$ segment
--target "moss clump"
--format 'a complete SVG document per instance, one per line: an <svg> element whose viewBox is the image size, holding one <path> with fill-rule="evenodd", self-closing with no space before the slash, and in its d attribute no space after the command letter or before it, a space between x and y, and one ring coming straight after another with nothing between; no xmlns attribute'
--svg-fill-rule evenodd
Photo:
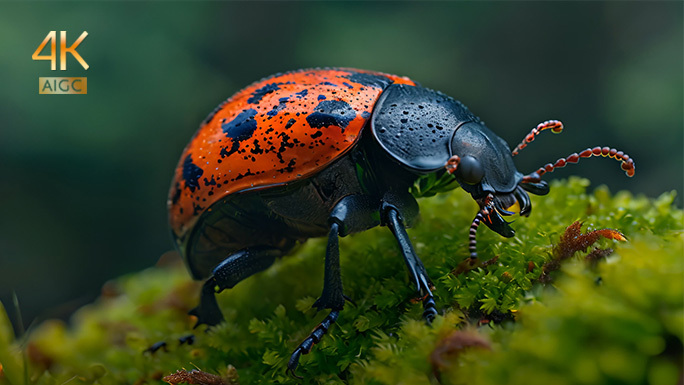
<svg viewBox="0 0 684 385"><path fill-rule="evenodd" d="M453 271L467 255L467 229L477 207L463 191L421 200L422 222L409 233L435 284L438 308L443 312L430 327L421 321L421 303L410 299L414 294L395 242L387 229L379 228L341 239L342 269L346 294L352 299L326 337L301 362L299 373L311 384L528 384L675 384L681 376L684 307L683 212L671 206L675 193L666 193L654 200L621 192L613 196L603 187L587 195L588 181L576 178L554 183L548 197L533 197L532 217L515 221L516 238L504 239L483 227L478 234L478 252L483 259L498 256L495 263L459 274ZM322 288L324 240L312 240L268 270L217 296L227 321L206 333L200 328L193 346L169 343L168 352L141 353L159 339L171 341L186 334L194 321L185 313L196 304L200 284L191 281L181 264L152 268L109 284L102 299L75 314L70 327L55 321L44 322L21 341L14 341L5 312L0 312L0 384L156 383L180 369L199 369L244 384L296 382L284 373L291 352L325 315L310 308ZM596 246L615 248L614 253L598 263L589 264L577 256L564 261L560 270L551 273L551 284L538 283L544 265L552 259L552 250L567 226L578 220L584 221L584 229L615 228L629 239L628 243L601 239Z"/></svg>

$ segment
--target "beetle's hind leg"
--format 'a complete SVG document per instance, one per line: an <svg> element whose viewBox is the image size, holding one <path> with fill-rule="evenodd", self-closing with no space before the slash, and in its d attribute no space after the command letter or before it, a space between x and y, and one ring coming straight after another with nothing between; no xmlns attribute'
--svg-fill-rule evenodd
<svg viewBox="0 0 684 385"><path fill-rule="evenodd" d="M224 319L216 301L215 294L225 289L231 288L244 279L271 266L277 257L282 256L283 252L279 249L266 246L259 246L242 249L232 254L216 266L213 270L212 275L203 285L200 296L200 304L188 313L197 317L195 328L203 323L212 326L221 323ZM168 345L166 341L159 341L142 352L153 354L159 350L167 351ZM178 339L178 345L186 344L191 346L194 342L194 334L189 334Z"/></svg>
<svg viewBox="0 0 684 385"><path fill-rule="evenodd" d="M204 284L201 291L199 306L191 310L189 314L196 316L198 319L196 326L203 324L213 326L223 321L224 319L216 301L215 294L220 292L225 289L231 288L246 278L254 274L264 270L272 265L276 258L282 256L282 251L274 248L261 246L243 249L232 254L224 260L213 269L212 275Z"/></svg>

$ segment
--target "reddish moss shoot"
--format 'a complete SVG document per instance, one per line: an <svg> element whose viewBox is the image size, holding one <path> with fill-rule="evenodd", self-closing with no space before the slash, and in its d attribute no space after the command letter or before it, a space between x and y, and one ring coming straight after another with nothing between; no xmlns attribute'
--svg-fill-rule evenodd
<svg viewBox="0 0 684 385"><path fill-rule="evenodd" d="M601 238L611 239L619 241L626 241L625 236L617 230L609 229L601 229L587 232L583 234L581 231L582 222L576 221L566 228L565 232L561 235L559 243L554 246L552 253L553 259L545 264L542 269L542 274L538 280L545 283L550 281L549 274L559 268L562 261L571 257L576 253L580 251L585 251ZM589 261L595 261L605 257L612 253L612 249L601 249L597 248L587 256Z"/></svg>

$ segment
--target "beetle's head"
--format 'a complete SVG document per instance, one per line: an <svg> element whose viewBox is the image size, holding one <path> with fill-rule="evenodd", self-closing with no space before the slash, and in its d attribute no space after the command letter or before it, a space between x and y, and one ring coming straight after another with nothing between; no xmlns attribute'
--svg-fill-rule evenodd
<svg viewBox="0 0 684 385"><path fill-rule="evenodd" d="M471 227L477 228L480 219L491 229L505 237L512 237L515 233L504 217L516 214L527 217L531 211L531 202L527 192L545 196L549 191L549 185L541 179L542 175L570 163L576 163L579 159L594 156L610 157L622 162L622 169L630 176L634 176L634 164L632 158L620 151L606 147L597 147L573 154L565 158L561 158L553 164L548 164L528 175L524 175L515 168L512 157L533 140L542 131L550 129L557 134L563 130L562 122L552 120L540 124L512 151L505 141L479 122L469 122L464 124L455 131L450 144L451 157L445 165L447 172L453 175L464 190L469 193L481 207ZM474 245L474 237L470 243Z"/></svg>
<svg viewBox="0 0 684 385"><path fill-rule="evenodd" d="M515 233L509 224L503 217L518 214L525 216L529 215L532 206L528 194L521 186L523 175L515 168L510 148L505 141L479 122L468 122L457 129L452 137L450 150L452 155L446 165L447 171L453 175L465 191L469 193L479 205L483 216L482 221L496 232L505 237L512 237ZM549 190L548 183L540 182L532 192L539 194L546 194Z"/></svg>

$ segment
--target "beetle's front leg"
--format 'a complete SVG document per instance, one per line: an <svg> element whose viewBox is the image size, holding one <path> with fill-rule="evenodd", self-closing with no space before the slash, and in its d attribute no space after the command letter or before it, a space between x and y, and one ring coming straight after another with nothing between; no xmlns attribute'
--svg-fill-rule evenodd
<svg viewBox="0 0 684 385"><path fill-rule="evenodd" d="M416 284L416 289L421 299L422 297L424 311L423 316L428 323L432 322L437 314L436 306L432 292L430 288L432 286L430 280L423 264L415 252L405 228L404 220L398 206L403 202L385 198L382 207L382 212L383 224L389 227L396 239L412 279ZM413 210L415 204L415 215L417 215L417 205L412 197L404 200L405 208L409 212Z"/></svg>

